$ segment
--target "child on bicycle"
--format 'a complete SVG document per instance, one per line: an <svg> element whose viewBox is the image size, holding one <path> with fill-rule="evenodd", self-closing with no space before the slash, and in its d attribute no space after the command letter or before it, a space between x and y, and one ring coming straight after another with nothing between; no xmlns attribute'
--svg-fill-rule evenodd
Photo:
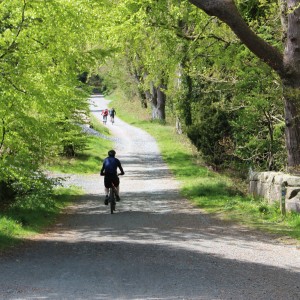
<svg viewBox="0 0 300 300"><path fill-rule="evenodd" d="M120 181L118 175L124 175L125 174L122 167L121 163L115 156L117 151L113 150L109 150L111 151L108 151L108 155L109 156L104 159L102 167L100 173L101 176L104 176L104 180L105 192L106 195L104 203L106 205L108 205L108 197L109 189L112 185L113 184L116 188L116 200L120 202L119 191L119 187ZM118 167L121 172L120 174L117 173L117 172Z"/></svg>

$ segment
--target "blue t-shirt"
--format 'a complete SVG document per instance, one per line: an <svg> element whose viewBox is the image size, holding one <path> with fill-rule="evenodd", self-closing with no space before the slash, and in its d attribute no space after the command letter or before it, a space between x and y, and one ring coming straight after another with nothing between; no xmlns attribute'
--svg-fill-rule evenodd
<svg viewBox="0 0 300 300"><path fill-rule="evenodd" d="M117 168L119 167L121 171L123 171L121 165L120 161L117 158L113 157L108 157L104 160L101 172L105 171L105 176L113 175L117 175Z"/></svg>

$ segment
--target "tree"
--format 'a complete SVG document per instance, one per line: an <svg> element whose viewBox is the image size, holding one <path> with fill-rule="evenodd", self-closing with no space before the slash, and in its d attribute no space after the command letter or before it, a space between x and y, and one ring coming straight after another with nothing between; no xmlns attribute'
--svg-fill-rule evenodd
<svg viewBox="0 0 300 300"><path fill-rule="evenodd" d="M107 43L115 49L115 56L118 60L120 65L126 63L127 75L134 79L132 81L136 85L135 89L141 98L143 105L146 98L150 102L152 109L152 117L155 119L165 120L165 107L168 103L168 85L171 77L174 78L174 65L178 65L178 43L180 38L176 29L181 14L180 9L181 1L175 1L167 0L161 1L123 0L121 1L116 1L110 12L107 13L107 25L105 30L107 31ZM186 7L188 2L182 1Z"/></svg>
<svg viewBox="0 0 300 300"><path fill-rule="evenodd" d="M97 12L101 2L89 0L84 3L79 0L70 1L60 0L51 1L3 0L0 6L0 67L1 71L0 84L1 95L0 108L0 183L5 186L14 182L21 182L24 188L31 189L31 184L35 185L38 171L45 160L61 152L66 143L78 143L78 135L74 139L74 134L69 134L68 140L64 139L66 133L74 132L74 128L88 110L89 106L87 94L77 76L87 70L98 59L102 56L98 42L99 36ZM80 134L80 145L84 136ZM77 128L76 133L81 130Z"/></svg>
<svg viewBox="0 0 300 300"><path fill-rule="evenodd" d="M280 77L282 81L283 92L285 112L285 138L288 157L288 168L291 173L300 173L300 74L300 32L299 23L300 15L299 0L281 0L281 8L283 8L282 21L283 30L287 32L283 40L284 44L284 49L283 53L268 42L259 37L259 35L253 32L250 27L242 17L234 1L232 0L189 0L189 2L206 12L208 15L216 17L227 24L245 45L259 58L271 67ZM280 7L278 7L278 12L280 11Z"/></svg>

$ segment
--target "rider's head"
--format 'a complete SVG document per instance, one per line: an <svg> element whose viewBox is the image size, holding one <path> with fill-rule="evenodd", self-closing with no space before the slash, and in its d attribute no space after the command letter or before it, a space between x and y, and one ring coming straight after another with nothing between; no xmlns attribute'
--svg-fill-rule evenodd
<svg viewBox="0 0 300 300"><path fill-rule="evenodd" d="M116 151L114 150L110 150L109 152L108 150L108 155L111 157L115 157L116 153Z"/></svg>

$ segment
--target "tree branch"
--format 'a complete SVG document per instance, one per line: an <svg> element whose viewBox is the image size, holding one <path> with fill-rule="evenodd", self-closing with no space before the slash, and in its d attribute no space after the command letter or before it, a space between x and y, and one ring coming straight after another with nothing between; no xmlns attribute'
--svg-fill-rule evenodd
<svg viewBox="0 0 300 300"><path fill-rule="evenodd" d="M7 47L6 51L0 56L0 60L1 59L6 56L9 52L16 44L17 39L19 36L22 30L24 22L25 22L25 14L26 4L27 6L26 0L23 0L23 5L22 12L21 21L19 25L14 39L11 44Z"/></svg>
<svg viewBox="0 0 300 300"><path fill-rule="evenodd" d="M248 25L243 19L236 6L233 0L190 0L188 1L201 9L209 15L215 16L228 25L237 36L257 57L261 59L267 64L281 76L284 74L283 59L283 54L279 52L276 48L269 44L252 31Z"/></svg>
<svg viewBox="0 0 300 300"><path fill-rule="evenodd" d="M12 81L12 80L8 78L2 73L3 78L10 84L18 91L23 93L26 94L26 91L21 89L22 88L17 87Z"/></svg>
<svg viewBox="0 0 300 300"><path fill-rule="evenodd" d="M2 139L0 145L0 151L2 147L3 147L6 133L6 132L4 119L2 119L3 126L2 133Z"/></svg>

